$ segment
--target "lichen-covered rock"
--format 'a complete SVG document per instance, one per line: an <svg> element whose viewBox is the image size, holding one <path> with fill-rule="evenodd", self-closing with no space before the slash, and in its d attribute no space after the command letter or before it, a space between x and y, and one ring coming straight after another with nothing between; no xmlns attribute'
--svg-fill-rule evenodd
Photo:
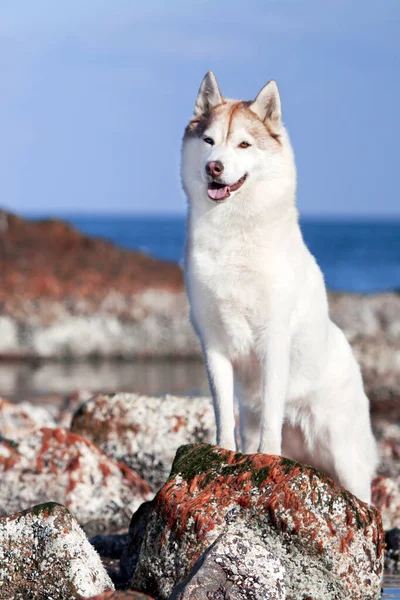
<svg viewBox="0 0 400 600"><path fill-rule="evenodd" d="M385 530L388 530L396 527L400 527L400 477L389 477L377 476L372 483L372 504L379 509L381 513L383 526Z"/></svg>
<svg viewBox="0 0 400 600"><path fill-rule="evenodd" d="M80 596L76 600L154 600L149 596L139 592L133 591L127 590L129 591L117 591L113 592L111 591L100 594L93 597L87 598L89 597L84 598Z"/></svg>
<svg viewBox="0 0 400 600"><path fill-rule="evenodd" d="M177 448L182 444L215 441L215 425L214 414L210 398L202 397L179 397L168 395L161 397L153 397L136 394L121 393L113 395L98 395L86 402L74 416L71 429L91 440L106 453L116 459L122 461L139 473L149 484L153 490L158 489L167 480Z"/></svg>
<svg viewBox="0 0 400 600"><path fill-rule="evenodd" d="M59 427L70 428L74 414L84 403L94 396L94 393L88 390L84 389L77 389L63 397L62 402L60 406L58 415L57 420L57 424Z"/></svg>
<svg viewBox="0 0 400 600"><path fill-rule="evenodd" d="M119 248L107 241L86 236L61 220L29 221L12 214L5 214L8 224L6 239L8 249L0 271L0 299L2 310L0 317L0 356L29 357L33 356L59 358L96 356L111 357L156 356L201 356L200 345L190 325L188 304L184 288L182 269L177 265L152 258L141 253ZM400 295L395 293L368 295L329 293L331 317L343 328L349 339L357 344L363 338L371 348L378 339L396 346L392 352L384 352L387 360L396 353L400 357Z"/></svg>
<svg viewBox="0 0 400 600"><path fill-rule="evenodd" d="M199 559L186 579L175 587L169 600L196 600L226 598L233 598L237 600L282 600L286 599L284 579L284 570L282 562L266 549L262 541L253 534L244 533L240 535L222 534Z"/></svg>
<svg viewBox="0 0 400 600"><path fill-rule="evenodd" d="M346 598L354 600L375 600L379 598L384 555L384 538L379 511L365 504L317 470L280 457L261 454L245 455L204 444L181 447L177 453L169 480L157 495L149 517L136 568L131 583L131 587L165 600L175 585L188 575L195 562L217 537L223 533L238 535L245 531L261 539L266 550L282 561L285 571L284 577L287 600L336 600Z"/></svg>
<svg viewBox="0 0 400 600"><path fill-rule="evenodd" d="M21 513L6 517L0 518L0 599L5 600L74 600L78 595L91 596L113 588L113 584L107 575L99 557L72 515L65 507L52 503L36 506Z"/></svg>
<svg viewBox="0 0 400 600"><path fill-rule="evenodd" d="M115 530L128 525L132 512L149 497L149 489L146 483L133 471L124 464L116 461L107 456L92 443L81 436L62 429L41 428L17 444L6 440L0 441L0 515L8 514L22 510L34 504L47 501L56 501L68 507L75 516L88 535Z"/></svg>
<svg viewBox="0 0 400 600"><path fill-rule="evenodd" d="M384 420L375 420L373 423L373 428L378 447L379 457L379 464L377 472L378 475L386 477L400 477L400 426L395 422Z"/></svg>
<svg viewBox="0 0 400 600"><path fill-rule="evenodd" d="M17 441L22 439L40 427L54 427L55 423L54 419L46 409L40 406L35 406L27 402L16 403L12 403L5 399L0 397L0 437Z"/></svg>
<svg viewBox="0 0 400 600"><path fill-rule="evenodd" d="M132 517L129 527L129 534L128 536L120 558L120 576L123 581L128 582L131 578L137 564L141 548L146 532L147 524L150 516L153 510L155 499L154 500L143 503L132 516Z"/></svg>
<svg viewBox="0 0 400 600"><path fill-rule="evenodd" d="M136 356L186 356L199 355L199 345L189 323L188 305L184 288L182 269L176 264L155 259L142 253L120 248L105 240L85 236L65 222L59 220L29 221L7 213L7 255L3 258L0 273L0 299L2 311L0 318L0 356L67 358L73 356L131 357Z"/></svg>
<svg viewBox="0 0 400 600"><path fill-rule="evenodd" d="M384 420L376 420L373 425L375 435L377 442L380 460L377 472L377 476L372 483L372 503L381 511L383 524L385 530L400 526L400 426L396 423Z"/></svg>

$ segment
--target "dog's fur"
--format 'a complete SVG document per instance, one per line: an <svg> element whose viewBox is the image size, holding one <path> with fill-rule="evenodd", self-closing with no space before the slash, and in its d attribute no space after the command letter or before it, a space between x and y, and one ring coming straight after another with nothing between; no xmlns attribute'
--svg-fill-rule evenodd
<svg viewBox="0 0 400 600"><path fill-rule="evenodd" d="M202 82L195 106L195 116L186 127L182 151L182 182L189 201L185 261L185 278L191 309L191 320L201 342L215 408L218 444L232 450L236 448L234 409L234 395L239 401L240 436L243 451L283 455L312 465L324 471L364 501L370 502L370 483L377 461L375 442L371 431L368 400L364 392L360 370L343 333L329 318L326 291L321 271L303 241L295 205L296 171L293 153L287 132L282 123L278 88L274 81L269 82L252 103L223 99L214 75L209 71ZM219 161L224 167L222 176L207 175L205 167L211 161ZM219 187L224 198L214 198L213 187ZM230 189L245 176L246 180L236 191ZM239 146L243 142L250 143L249 147Z"/></svg>

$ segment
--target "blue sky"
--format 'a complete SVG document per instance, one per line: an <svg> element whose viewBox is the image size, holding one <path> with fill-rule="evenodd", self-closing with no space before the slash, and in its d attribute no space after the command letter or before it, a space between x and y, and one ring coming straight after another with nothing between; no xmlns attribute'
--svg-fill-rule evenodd
<svg viewBox="0 0 400 600"><path fill-rule="evenodd" d="M250 100L271 77L277 79L281 93L284 119L290 131L297 158L299 182L298 203L302 214L325 215L400 216L400 195L398 190L400 123L400 0L279 0L171 1L98 0L0 0L1 137L0 142L1 205L18 212L178 213L184 211L185 203L179 180L179 157L182 132L191 112L199 84L207 69L215 71L224 95Z"/></svg>

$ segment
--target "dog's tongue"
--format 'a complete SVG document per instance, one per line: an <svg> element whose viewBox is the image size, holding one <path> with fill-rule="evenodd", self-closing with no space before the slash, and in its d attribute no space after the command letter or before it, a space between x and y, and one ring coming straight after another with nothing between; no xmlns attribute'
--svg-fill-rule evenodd
<svg viewBox="0 0 400 600"><path fill-rule="evenodd" d="M229 186L221 186L213 184L210 184L208 188L208 193L209 197L215 200L220 200L229 197L230 193L230 190Z"/></svg>

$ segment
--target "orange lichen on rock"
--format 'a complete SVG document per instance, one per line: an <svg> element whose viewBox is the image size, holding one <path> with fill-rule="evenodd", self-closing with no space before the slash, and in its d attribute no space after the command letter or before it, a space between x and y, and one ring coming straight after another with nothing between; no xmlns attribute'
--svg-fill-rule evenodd
<svg viewBox="0 0 400 600"><path fill-rule="evenodd" d="M311 467L277 456L260 454L246 455L205 444L182 446L178 451L168 481L159 492L153 505L133 582L146 592L146 580L152 582L148 589L154 589L156 579L160 580L159 597L164 598L170 586L185 577L196 561L215 539L224 532L231 532L239 536L241 531L252 531L277 553L286 566L290 587L289 574L294 568L293 580L299 579L298 566L300 559L304 569L304 593L288 595L289 599L307 596L307 579L311 581L320 573L316 589L325 590L312 598L350 597L361 600L378 598L383 567L384 540L380 516L377 510L359 500L324 474ZM367 572L373 581L368 592L358 587L362 578ZM323 581L329 571L329 585ZM301 553L302 558L295 558L296 553ZM336 589L335 596L327 592ZM352 577L347 576L351 565ZM171 575L171 564L175 565Z"/></svg>
<svg viewBox="0 0 400 600"><path fill-rule="evenodd" d="M95 446L92 442L77 434L61 428L40 428L17 444L0 440L0 515L15 512L27 506L48 501L57 501L70 509L89 534L96 534L110 529L117 529L128 525L130 515L141 503L149 498L150 490L145 481L127 466L109 457ZM92 495L96 497L96 503L91 502Z"/></svg>
<svg viewBox="0 0 400 600"><path fill-rule="evenodd" d="M130 295L150 288L183 291L183 271L175 264L156 260L139 252L135 252L120 248L105 240L86 236L67 223L60 220L26 220L9 213L7 217L8 224L6 252L0 253L0 301L6 309L15 310L26 299L48 298L61 300L85 297L98 304L111 288Z"/></svg>

